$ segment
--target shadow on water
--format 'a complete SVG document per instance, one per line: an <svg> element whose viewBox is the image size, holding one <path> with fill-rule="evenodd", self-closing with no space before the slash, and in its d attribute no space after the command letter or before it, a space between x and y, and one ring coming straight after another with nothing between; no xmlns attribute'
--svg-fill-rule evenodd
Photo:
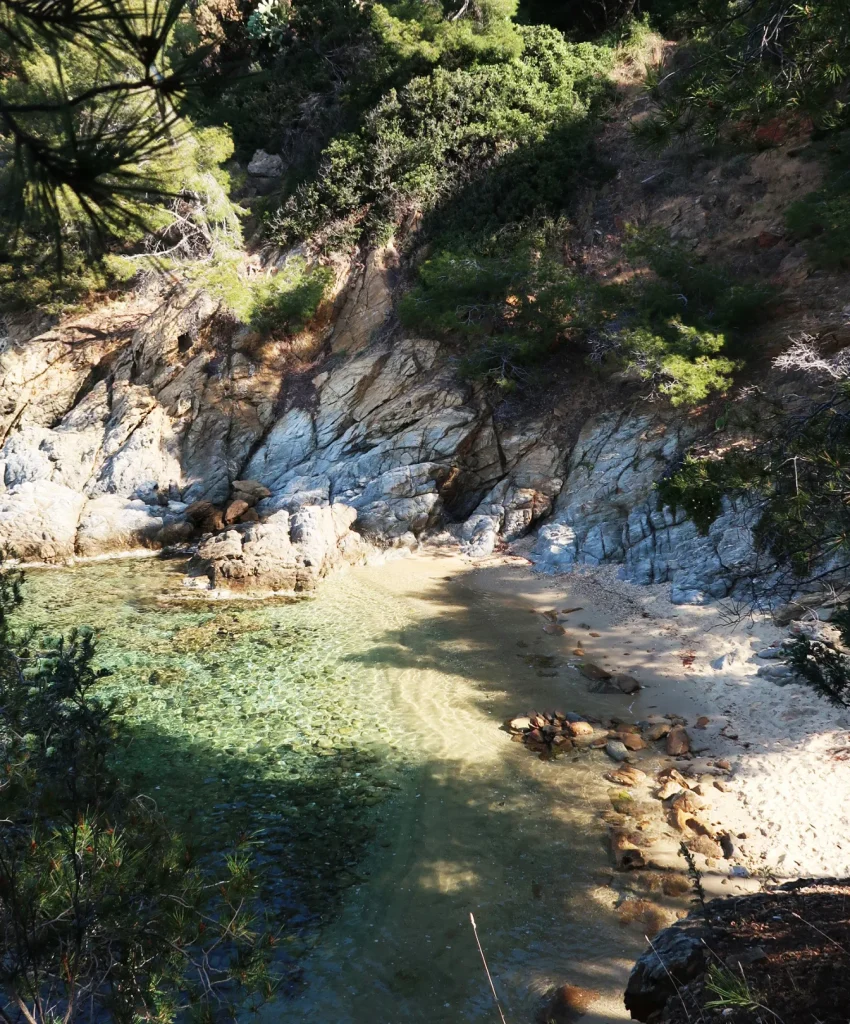
<svg viewBox="0 0 850 1024"><path fill-rule="evenodd" d="M32 579L30 618L60 628L94 617L101 630L99 661L113 672L104 685L121 703L129 740L115 753L120 768L209 850L226 849L241 832L254 835L269 906L284 925L292 978L302 964L304 975L262 1017L269 1021L333 1020L337 1024L485 1021L494 1011L468 917L474 912L494 978L512 1023L532 1020L544 990L567 981L605 994L587 1021L613 1019L628 969L643 945L642 932L620 926L613 913L601 815L610 809L606 783L585 754L546 764L507 739L500 720L535 706L592 712L604 702L566 669L562 638L548 636L526 598L500 593L498 577L489 593L413 566L366 570L336 580L310 601L291 605L171 605L158 599L173 583L173 566L147 563L142 574L123 564Z"/></svg>

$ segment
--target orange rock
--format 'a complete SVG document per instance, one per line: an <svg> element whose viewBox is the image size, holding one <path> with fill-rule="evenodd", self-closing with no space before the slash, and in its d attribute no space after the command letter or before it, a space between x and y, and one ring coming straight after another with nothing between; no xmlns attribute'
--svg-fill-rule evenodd
<svg viewBox="0 0 850 1024"><path fill-rule="evenodd" d="M666 741L666 751L669 756L678 756L688 753L691 748L690 739L688 734L684 727L680 726L676 726L667 734Z"/></svg>

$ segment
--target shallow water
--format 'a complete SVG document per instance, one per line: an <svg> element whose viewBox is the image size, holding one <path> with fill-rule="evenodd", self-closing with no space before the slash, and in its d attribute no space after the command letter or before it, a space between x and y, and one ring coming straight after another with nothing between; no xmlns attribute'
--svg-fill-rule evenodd
<svg viewBox="0 0 850 1024"><path fill-rule="evenodd" d="M643 938L620 927L612 913L601 814L609 805L597 755L548 763L537 760L499 728L502 719L537 705L610 714L610 699L589 694L565 656L569 638L545 635L539 611L554 600L543 584L507 567L470 571L455 559L410 559L352 571L327 582L314 598L294 603L186 604L179 599L181 564L151 560L106 562L58 571L30 571L25 617L56 632L86 621L99 631L99 663L113 672L102 685L119 700L133 740L120 751L121 768L179 819L193 815L193 828L213 846L225 846L239 832L257 833L257 855L270 874L268 902L286 922L294 984L260 1015L264 1021L327 1021L336 1024L430 1023L497 1020L469 920L472 911L510 1024L532 1020L542 991L567 981L601 991L586 1021L626 1019L618 997Z"/></svg>

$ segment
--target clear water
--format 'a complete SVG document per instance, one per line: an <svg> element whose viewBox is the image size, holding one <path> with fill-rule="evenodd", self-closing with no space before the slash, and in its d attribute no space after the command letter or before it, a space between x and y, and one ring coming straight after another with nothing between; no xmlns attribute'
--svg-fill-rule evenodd
<svg viewBox="0 0 850 1024"><path fill-rule="evenodd" d="M532 1020L542 992L553 984L578 983L602 992L590 1020L620 1020L619 993L642 938L618 927L605 891L606 861L601 814L609 804L601 766L590 761L543 763L530 755L498 728L504 718L538 705L604 713L603 698L590 696L568 664L569 639L542 632L540 584L517 588L508 568L469 572L454 560L413 559L336 576L307 601L211 604L183 601L180 562L123 560L28 574L25 617L56 632L86 622L99 632L99 663L112 672L102 684L118 701L133 740L119 751L120 770L211 845L225 847L241 832L256 834L259 861L267 869L269 906L286 925L291 984L262 1014L263 1020L377 1024L490 1021L496 1014L468 918L473 911L510 1023Z"/></svg>

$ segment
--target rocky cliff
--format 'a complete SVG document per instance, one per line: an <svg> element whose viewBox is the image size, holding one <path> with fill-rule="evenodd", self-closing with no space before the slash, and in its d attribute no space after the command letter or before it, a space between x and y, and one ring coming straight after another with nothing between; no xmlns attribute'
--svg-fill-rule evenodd
<svg viewBox="0 0 850 1024"><path fill-rule="evenodd" d="M285 512L289 540L299 509L332 506L351 510L327 519L326 543L360 558L359 540L342 541L348 531L379 547L453 543L475 557L524 540L518 548L545 571L563 571L577 564L617 563L634 582L670 582L674 600L692 602L725 596L747 572L752 543L746 521L730 507L703 538L684 516L659 507L652 485L672 459L706 428L699 416L664 412L612 387L589 396L590 378L564 369L548 393L494 409L486 389L460 380L451 345L403 334L393 322L396 254L389 247L343 278L332 312L302 337L282 341L260 337L235 320L209 295L163 280L47 331L29 318L0 320L0 546L25 561L55 562L196 541L199 534L186 510L199 500L226 503L234 480L257 480L271 492L255 508L261 522ZM780 155L756 157L745 187L760 196L747 215L734 201L744 186L726 187L722 206L684 192L675 178L658 195L639 159L585 217L590 250L601 259L630 202L643 218L671 230L670 209L712 212L687 222L693 247L720 246L739 253L752 243L757 262L769 259L759 250L766 222L787 203L788 188L810 172ZM783 241L770 240L778 283L798 290L796 311L776 331L804 323L819 329L844 299L825 301L822 284L802 304L798 296L807 272L796 264L793 283L784 272ZM724 191L723 171L708 165L687 180L710 195ZM255 523L231 524L228 557L264 532Z"/></svg>

